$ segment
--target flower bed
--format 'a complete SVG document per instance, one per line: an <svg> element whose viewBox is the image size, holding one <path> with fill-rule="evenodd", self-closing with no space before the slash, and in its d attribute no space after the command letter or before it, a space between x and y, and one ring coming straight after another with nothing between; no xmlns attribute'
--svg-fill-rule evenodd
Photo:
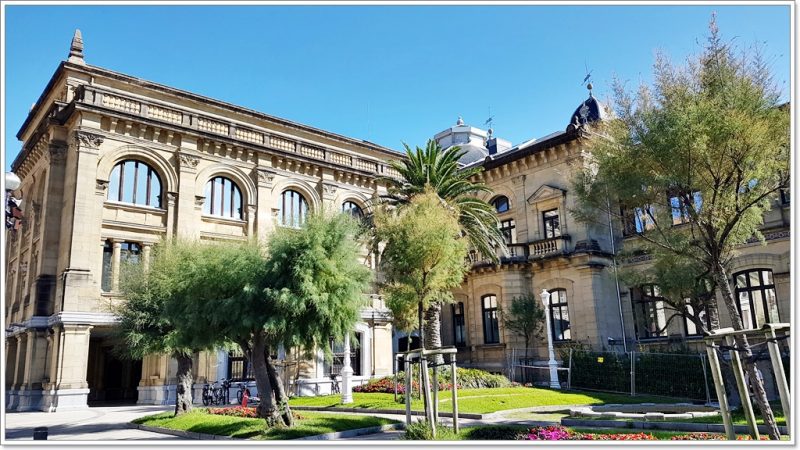
<svg viewBox="0 0 800 450"><path fill-rule="evenodd" d="M634 433L595 433L577 432L562 426L550 426L546 427L538 427L530 429L527 433L521 433L517 435L517 439L522 440L546 440L550 441L565 440L620 441L628 441L659 440L656 436L644 432ZM690 433L681 435L671 436L669 440L726 440L726 435L717 433ZM745 435L739 435L736 440L752 440L751 436ZM761 440L768 440L767 436L761 436Z"/></svg>
<svg viewBox="0 0 800 450"><path fill-rule="evenodd" d="M207 413L213 415L217 415L247 418L257 418L256 408L252 407L232 406L234 407L210 408L207 409ZM295 420L302 420L305 418L292 410L292 414Z"/></svg>

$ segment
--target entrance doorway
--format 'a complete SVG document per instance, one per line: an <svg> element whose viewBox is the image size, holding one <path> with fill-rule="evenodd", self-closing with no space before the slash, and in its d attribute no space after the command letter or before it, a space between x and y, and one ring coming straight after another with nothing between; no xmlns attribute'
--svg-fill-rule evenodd
<svg viewBox="0 0 800 450"><path fill-rule="evenodd" d="M87 381L90 391L87 399L90 406L106 406L110 404L135 404L138 398L138 392L137 388L142 375L142 360L131 360L123 359L114 354L112 350L114 343L107 337L92 337L90 341L87 371Z"/></svg>

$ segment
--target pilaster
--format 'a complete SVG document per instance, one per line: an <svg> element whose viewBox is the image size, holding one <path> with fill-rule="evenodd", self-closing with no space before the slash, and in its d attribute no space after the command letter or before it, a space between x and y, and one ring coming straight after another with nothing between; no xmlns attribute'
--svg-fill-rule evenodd
<svg viewBox="0 0 800 450"><path fill-rule="evenodd" d="M177 221L177 237L181 239L186 239L191 240L199 238L198 225L201 220L201 212L196 209L195 200L191 194L195 192L197 172L197 167L200 160L195 154L188 152L185 148L180 148L178 154L179 167L178 178L178 192L183 193L178 200L176 209L171 208L170 220L170 222ZM176 216L171 215L173 210Z"/></svg>

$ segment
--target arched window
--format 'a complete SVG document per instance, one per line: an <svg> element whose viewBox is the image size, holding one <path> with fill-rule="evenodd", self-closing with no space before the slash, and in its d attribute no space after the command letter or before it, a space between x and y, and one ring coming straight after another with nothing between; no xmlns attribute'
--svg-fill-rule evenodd
<svg viewBox="0 0 800 450"><path fill-rule="evenodd" d="M281 194L281 198L279 204L279 221L280 225L288 227L298 228L304 223L308 210L308 204L303 195L296 191L292 190L286 190Z"/></svg>
<svg viewBox="0 0 800 450"><path fill-rule="evenodd" d="M555 289L550 291L549 311L552 327L552 335L554 341L562 341L571 339L570 321L566 293L566 289Z"/></svg>
<svg viewBox="0 0 800 450"><path fill-rule="evenodd" d="M499 196L491 201L491 205L495 208L497 213L502 213L506 212L510 210L510 204L509 199L505 196Z"/></svg>
<svg viewBox="0 0 800 450"><path fill-rule="evenodd" d="M160 178L155 170L143 162L134 160L125 160L114 166L109 179L108 194L108 200L160 208L162 196Z"/></svg>
<svg viewBox="0 0 800 450"><path fill-rule="evenodd" d="M242 196L239 188L232 180L219 176L212 179L206 184L205 193L204 213L211 215L231 218L236 219L242 219Z"/></svg>
<svg viewBox="0 0 800 450"><path fill-rule="evenodd" d="M350 201L345 201L342 205L342 211L348 213L356 218L361 218L364 216L363 211L359 205L354 202Z"/></svg>

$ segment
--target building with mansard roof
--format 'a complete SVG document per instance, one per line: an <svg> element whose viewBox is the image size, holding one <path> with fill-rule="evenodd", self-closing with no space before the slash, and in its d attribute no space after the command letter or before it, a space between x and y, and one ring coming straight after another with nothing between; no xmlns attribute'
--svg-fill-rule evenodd
<svg viewBox="0 0 800 450"><path fill-rule="evenodd" d="M399 155L391 149L87 64L84 59L82 37L76 32L67 61L61 62L19 131L22 149L11 168L23 181L17 193L28 205L21 229L7 233L6 312L6 403L9 410L62 410L106 402L168 403L174 400L176 363L167 356L155 355L136 361L122 361L113 356L111 334L116 320L108 307L120 301L118 290L120 266L127 261L147 262L152 246L166 236L204 240L239 240L266 236L277 226L298 226L308 211L336 209L359 213L371 198L384 191L378 177L392 174L386 162ZM355 329L360 342L351 352L356 381L392 373L390 313L375 293ZM321 353L314 361L303 360L284 354L284 381L298 394L326 393L331 389L330 374L340 367L325 363ZM247 376L246 362L242 356L221 351L196 355L197 383ZM371 256L364 252L365 264L374 265Z"/></svg>

